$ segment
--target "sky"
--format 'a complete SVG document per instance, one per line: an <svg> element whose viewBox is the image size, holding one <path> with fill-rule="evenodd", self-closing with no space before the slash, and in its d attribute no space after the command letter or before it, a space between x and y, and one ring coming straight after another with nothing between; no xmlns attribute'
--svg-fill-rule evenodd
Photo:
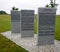
<svg viewBox="0 0 60 52"><path fill-rule="evenodd" d="M3 10L7 12L8 13L10 13L11 10L14 5L16 7L20 9L18 10L24 9L28 9L35 10L35 14L36 12L37 14L38 8L43 7L45 7L45 5L50 3L50 0L0 0L0 10ZM57 2L59 5L57 7L57 13L55 14L60 14L60 4L60 0L56 0L56 4Z"/></svg>

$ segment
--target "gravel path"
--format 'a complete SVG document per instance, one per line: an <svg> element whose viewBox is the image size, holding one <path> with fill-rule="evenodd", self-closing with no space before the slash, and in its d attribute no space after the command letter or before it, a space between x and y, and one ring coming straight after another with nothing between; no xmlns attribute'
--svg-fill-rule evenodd
<svg viewBox="0 0 60 52"><path fill-rule="evenodd" d="M9 39L14 42L18 45L24 48L30 52L60 52L60 41L54 40L54 45L51 45L39 46L36 45L37 36L36 35L32 38L21 38L21 34L11 34L11 31L9 31L5 32L1 33L1 34Z"/></svg>

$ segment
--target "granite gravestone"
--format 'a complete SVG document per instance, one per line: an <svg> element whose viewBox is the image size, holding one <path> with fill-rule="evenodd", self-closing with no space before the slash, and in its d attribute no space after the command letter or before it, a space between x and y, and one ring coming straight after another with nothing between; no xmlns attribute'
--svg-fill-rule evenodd
<svg viewBox="0 0 60 52"><path fill-rule="evenodd" d="M21 37L33 37L34 35L34 10L21 10L21 16L20 14L21 20Z"/></svg>
<svg viewBox="0 0 60 52"><path fill-rule="evenodd" d="M55 22L56 10L55 8L39 8L38 11L38 34L37 41L37 45L47 45L54 44L54 38L55 26Z"/></svg>
<svg viewBox="0 0 60 52"><path fill-rule="evenodd" d="M12 33L20 33L20 29L21 25L19 24L21 24L20 19L20 11L13 10L12 12L11 10L11 29Z"/></svg>

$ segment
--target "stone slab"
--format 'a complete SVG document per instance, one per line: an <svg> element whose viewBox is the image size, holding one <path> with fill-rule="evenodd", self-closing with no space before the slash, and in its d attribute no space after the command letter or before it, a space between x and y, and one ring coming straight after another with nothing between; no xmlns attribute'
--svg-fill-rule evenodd
<svg viewBox="0 0 60 52"><path fill-rule="evenodd" d="M11 11L11 29L12 33L20 33L21 29L21 22L20 15L20 11L19 11L13 10L15 11Z"/></svg>
<svg viewBox="0 0 60 52"><path fill-rule="evenodd" d="M21 33L21 23L19 22L12 22L11 25L11 29L12 33Z"/></svg>
<svg viewBox="0 0 60 52"><path fill-rule="evenodd" d="M21 13L20 17L21 15L21 37L33 37L34 35L34 10L21 10L20 14Z"/></svg>
<svg viewBox="0 0 60 52"><path fill-rule="evenodd" d="M14 11L16 10L12 11L11 12L11 22L20 22L20 11Z"/></svg>
<svg viewBox="0 0 60 52"><path fill-rule="evenodd" d="M56 13L56 9L54 8L38 8L38 31L37 44L38 46L41 45L39 46L44 45L54 44L54 37L55 29L55 25Z"/></svg>

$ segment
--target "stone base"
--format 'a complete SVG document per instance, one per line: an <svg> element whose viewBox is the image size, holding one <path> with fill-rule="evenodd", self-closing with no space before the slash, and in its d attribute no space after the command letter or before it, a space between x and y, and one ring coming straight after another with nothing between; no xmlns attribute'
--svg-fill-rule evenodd
<svg viewBox="0 0 60 52"><path fill-rule="evenodd" d="M54 45L47 45L41 46L37 46L36 43L37 38L36 37L38 36L34 35L33 39L32 37L30 38L31 37L25 38L21 38L21 34L11 34L11 31L9 31L7 32L1 33L1 34L9 39L14 42L18 45L24 48L30 52L60 52L60 41L55 40L54 43Z"/></svg>
<svg viewBox="0 0 60 52"><path fill-rule="evenodd" d="M21 31L21 38L33 37L34 37L34 31L33 30L31 31Z"/></svg>
<svg viewBox="0 0 60 52"><path fill-rule="evenodd" d="M35 48L36 52L55 52L54 49L54 45L46 45L44 46L36 46L36 50Z"/></svg>

